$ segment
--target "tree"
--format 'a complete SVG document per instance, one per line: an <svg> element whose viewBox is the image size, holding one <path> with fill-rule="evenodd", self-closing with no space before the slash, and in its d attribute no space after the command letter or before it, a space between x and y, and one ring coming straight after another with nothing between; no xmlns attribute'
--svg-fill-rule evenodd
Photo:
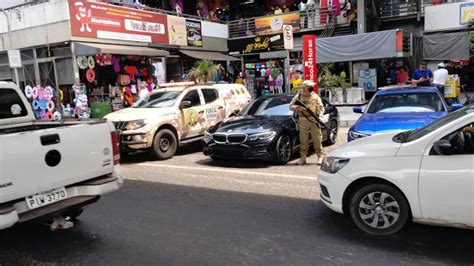
<svg viewBox="0 0 474 266"><path fill-rule="evenodd" d="M199 60L195 62L194 66L188 73L188 79L196 81L197 83L214 81L214 79L217 73L217 66L210 60Z"/></svg>

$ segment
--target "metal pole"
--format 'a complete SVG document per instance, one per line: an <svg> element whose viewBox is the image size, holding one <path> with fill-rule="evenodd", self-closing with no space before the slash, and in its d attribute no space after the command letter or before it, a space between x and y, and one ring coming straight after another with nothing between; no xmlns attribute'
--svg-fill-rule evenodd
<svg viewBox="0 0 474 266"><path fill-rule="evenodd" d="M12 35L10 21L9 17L5 10L2 8L0 8L0 11L5 15L7 23L8 32L9 36L10 50L14 49L13 48ZM16 83L19 87L19 85L18 69L14 68L15 78Z"/></svg>

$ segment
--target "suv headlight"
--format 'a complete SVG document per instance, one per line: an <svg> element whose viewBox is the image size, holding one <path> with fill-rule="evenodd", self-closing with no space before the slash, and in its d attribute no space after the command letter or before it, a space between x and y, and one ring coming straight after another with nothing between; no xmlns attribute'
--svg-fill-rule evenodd
<svg viewBox="0 0 474 266"><path fill-rule="evenodd" d="M248 139L249 141L264 140L270 140L274 138L276 134L276 132L274 131L268 131L270 132L266 132L250 135L249 135Z"/></svg>
<svg viewBox="0 0 474 266"><path fill-rule="evenodd" d="M334 174L336 173L344 167L348 163L350 159L349 158L335 157L324 157L321 166L321 170L328 173Z"/></svg>
<svg viewBox="0 0 474 266"><path fill-rule="evenodd" d="M370 136L369 134L359 133L361 132L350 131L349 134L352 139L357 139L365 137Z"/></svg>
<svg viewBox="0 0 474 266"><path fill-rule="evenodd" d="M204 136L204 142L207 143L211 142L213 139L212 134L208 133L210 132L205 131Z"/></svg>
<svg viewBox="0 0 474 266"><path fill-rule="evenodd" d="M128 122L125 128L127 130L136 130L141 128L145 126L147 123L146 119L141 119L143 120L137 120Z"/></svg>

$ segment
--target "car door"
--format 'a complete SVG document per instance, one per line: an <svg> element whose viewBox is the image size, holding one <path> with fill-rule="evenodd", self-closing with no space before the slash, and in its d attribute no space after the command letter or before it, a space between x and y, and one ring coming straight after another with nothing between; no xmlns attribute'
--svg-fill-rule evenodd
<svg viewBox="0 0 474 266"><path fill-rule="evenodd" d="M438 222L454 224L474 225L474 143L474 133L470 134L466 134L460 133L465 127L474 123L472 117L470 121L464 121L461 127L453 129L448 134L444 134L432 140L428 146L423 157L419 174L419 196L423 219ZM434 146L437 140L445 140L449 141L453 149L452 155L442 155L437 152Z"/></svg>
<svg viewBox="0 0 474 266"><path fill-rule="evenodd" d="M203 134L203 129L205 126L205 114L204 105L200 94L198 89L194 88L186 93L181 100L181 104L184 102L188 101L192 104L181 109L180 129L181 133L181 138L186 139L193 138Z"/></svg>
<svg viewBox="0 0 474 266"><path fill-rule="evenodd" d="M219 93L217 89L213 88L202 88L201 91L204 99L205 105L205 112L206 126L208 127L212 126L216 124L224 119L226 115L225 110L225 104L224 100L219 97Z"/></svg>

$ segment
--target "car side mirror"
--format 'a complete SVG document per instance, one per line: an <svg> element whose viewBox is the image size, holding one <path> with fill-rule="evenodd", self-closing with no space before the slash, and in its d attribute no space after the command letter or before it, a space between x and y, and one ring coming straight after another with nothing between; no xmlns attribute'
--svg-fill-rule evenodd
<svg viewBox="0 0 474 266"><path fill-rule="evenodd" d="M240 112L241 111L237 109L232 112L231 113L229 116L230 117L237 116Z"/></svg>
<svg viewBox="0 0 474 266"><path fill-rule="evenodd" d="M185 101L187 100L181 102L179 107L180 109L184 109L192 107L192 105L191 101Z"/></svg>
<svg viewBox="0 0 474 266"><path fill-rule="evenodd" d="M463 107L463 104L457 103L455 103L451 105L451 110L457 110Z"/></svg>
<svg viewBox="0 0 474 266"><path fill-rule="evenodd" d="M355 106L354 108L353 106L353 111L354 113L358 113L362 114L363 112L362 107L360 106Z"/></svg>
<svg viewBox="0 0 474 266"><path fill-rule="evenodd" d="M452 148L451 143L447 140L443 139L435 142L433 148L438 155L452 155Z"/></svg>

